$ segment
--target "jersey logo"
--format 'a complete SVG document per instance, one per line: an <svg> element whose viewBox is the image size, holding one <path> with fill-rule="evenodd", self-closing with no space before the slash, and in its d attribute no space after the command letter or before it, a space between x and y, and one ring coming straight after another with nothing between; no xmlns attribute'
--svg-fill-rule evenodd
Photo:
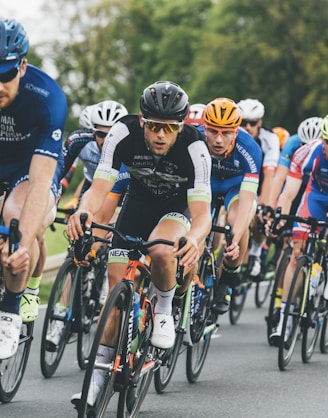
<svg viewBox="0 0 328 418"><path fill-rule="evenodd" d="M60 140L62 135L62 131L60 129L56 129L58 130L53 131L52 136L52 138L56 141Z"/></svg>

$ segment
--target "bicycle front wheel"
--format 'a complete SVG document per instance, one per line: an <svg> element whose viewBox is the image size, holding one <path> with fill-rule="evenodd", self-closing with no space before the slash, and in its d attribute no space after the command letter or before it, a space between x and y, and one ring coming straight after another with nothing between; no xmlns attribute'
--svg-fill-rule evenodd
<svg viewBox="0 0 328 418"><path fill-rule="evenodd" d="M120 418L130 418L137 417L141 406L150 385L153 375L153 371L156 364L155 355L156 349L150 345L150 339L153 327L153 323L150 305L154 306L156 297L154 287L150 285L147 298L149 302L147 307L145 327L144 331L138 335L138 340L139 342L137 351L139 356L133 356L133 366L130 372L129 386L124 390L120 391L117 416Z"/></svg>
<svg viewBox="0 0 328 418"><path fill-rule="evenodd" d="M281 371L285 370L291 359L295 348L296 342L299 336L301 329L301 302L304 296L304 285L308 272L307 260L302 257L299 261L294 274L288 296L285 309L281 335L279 343L278 358L278 364ZM302 289L294 304L294 297L297 287L298 282L302 284ZM289 318L292 318L292 323L290 323Z"/></svg>
<svg viewBox="0 0 328 418"><path fill-rule="evenodd" d="M67 257L58 272L51 291L45 316L41 340L40 360L41 370L44 377L48 378L52 377L58 367L64 352L68 340L71 334L71 326L73 318L73 299L72 294L74 294L75 284L72 290L74 276L77 270L73 258ZM59 313L58 308L60 306L64 307L62 313Z"/></svg>
<svg viewBox="0 0 328 418"><path fill-rule="evenodd" d="M19 388L24 375L27 363L33 338L34 322L22 323L20 338L18 348L16 354L10 358L0 361L0 401L3 403L8 403L13 399Z"/></svg>
<svg viewBox="0 0 328 418"><path fill-rule="evenodd" d="M180 329L182 318L182 311L185 306L185 297L182 301L174 300L173 305L173 315L175 326L176 333L174 346L170 349L166 350L162 358L162 365L155 371L154 376L154 383L156 391L159 394L163 393L168 385L173 374L175 368L182 344L183 340L183 334Z"/></svg>
<svg viewBox="0 0 328 418"><path fill-rule="evenodd" d="M119 391L127 385L128 374L123 372L127 369L121 368L120 364L116 364L116 359L120 358L126 339L128 328L130 309L130 303L133 296L128 286L125 282L120 282L115 287L103 308L102 314L98 322L97 329L87 365L83 383L81 398L77 406L78 412L78 418L83 418L88 417L99 418L103 417L107 409L109 403L115 392L114 385L119 372L120 374ZM110 314L114 315L117 335L114 351L113 361L105 364L97 362L97 354L99 346L106 328L107 321ZM87 401L93 386L93 372L100 369L104 374L104 383L98 392L93 395L95 401L92 406L88 405Z"/></svg>
<svg viewBox="0 0 328 418"><path fill-rule="evenodd" d="M240 274L240 283L232 288L232 292L229 313L229 319L231 324L233 325L237 324L245 304L246 299L248 291L252 284L248 277L247 272L247 266L242 266L242 270Z"/></svg>
<svg viewBox="0 0 328 418"><path fill-rule="evenodd" d="M291 246L287 246L283 251L282 255L275 274L275 279L270 299L268 314L266 318L267 326L267 335L268 342L271 346L272 344L270 337L275 330L278 325L280 316L280 308L275 308L275 302L277 290L279 282L282 288L283 283L283 279L288 265L290 260L290 257L292 250Z"/></svg>

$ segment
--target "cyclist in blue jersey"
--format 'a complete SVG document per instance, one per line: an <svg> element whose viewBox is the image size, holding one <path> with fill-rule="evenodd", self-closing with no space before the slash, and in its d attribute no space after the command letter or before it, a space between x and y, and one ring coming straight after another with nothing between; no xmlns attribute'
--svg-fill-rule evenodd
<svg viewBox="0 0 328 418"><path fill-rule="evenodd" d="M232 225L233 237L232 243L229 247L224 242L225 248L222 269L218 287L215 292L212 310L218 314L223 314L228 311L230 304L231 287L237 283L240 267L248 247L249 233L249 226L255 214L260 171L262 160L261 148L246 131L239 127L242 121L241 114L235 102L227 98L216 98L207 105L204 111L204 124L206 140L212 159L211 185L212 193L212 204L214 204L218 195L224 197L224 206L226 210L226 221Z"/></svg>
<svg viewBox="0 0 328 418"><path fill-rule="evenodd" d="M307 184L296 214L303 217L314 217L320 220L325 220L328 209L328 114L323 120L321 127L321 141L317 140L305 145L295 152L287 178L285 188L279 197L277 205L281 207L281 211L284 215L290 213L291 205L302 185L304 178L308 178ZM291 282L296 268L298 258L301 254L307 238L309 230L309 226L295 222L293 228L293 248L291 258L286 271L284 278L280 316L280 320L277 329L270 337L273 344L278 345L281 334L284 312ZM286 341L292 328L292 316L287 321L287 330L285 336ZM293 304L290 309L293 310Z"/></svg>
<svg viewBox="0 0 328 418"><path fill-rule="evenodd" d="M211 162L208 150L202 137L195 127L183 123L189 108L187 93L178 85L170 81L158 81L144 89L140 101L140 115L126 115L113 126L105 142L101 158L91 186L82 198L79 210L70 217L67 232L72 239L78 239L83 233L80 223L80 214L85 211L88 215L86 225L90 226L91 219L100 208L108 192L112 188L122 163L124 163L130 173L130 183L116 225L122 233L151 240L159 238L174 241L174 248L159 244L150 249L152 280L154 284L157 298L151 342L153 346L163 349L168 349L174 345L175 337L174 321L172 315L172 303L176 288L176 258L181 256L180 264L185 267L186 281L191 280L196 271L198 259L204 247L206 237L211 227L211 216L210 205L211 197L210 180ZM123 242L115 237L109 255L109 286L111 291L122 278L127 259L127 251ZM114 352L113 345L115 341L115 321L110 318L106 326L106 340L102 340L98 355L110 362ZM93 386L89 392L88 402L91 406L105 378L103 371L96 372L93 381ZM179 239L184 236L187 240L183 248L179 249ZM72 403L78 403L81 394L77 394L72 397Z"/></svg>
<svg viewBox="0 0 328 418"><path fill-rule="evenodd" d="M321 140L321 130L322 118L318 117L310 117L301 122L298 127L297 133L288 138L283 147L279 157L278 164L274 177L268 202L268 206L275 208L278 197L281 192L290 167L292 158L296 150L300 148L303 145L315 140Z"/></svg>
<svg viewBox="0 0 328 418"><path fill-rule="evenodd" d="M0 240L1 262L4 269L5 291L3 299L0 303L0 359L8 358L16 353L22 321L34 321L38 314L38 288L46 257L46 249L44 239L44 231L52 223L55 213L55 202L57 198L60 167L56 170L57 165L62 159L62 138L67 108L66 98L62 90L53 79L36 67L27 64L26 56L29 45L28 37L22 25L14 20L0 19L0 182L9 182L9 193L3 207L3 220L7 226L13 217L19 219L19 226L22 236L19 248L12 254L8 256L8 243Z"/></svg>

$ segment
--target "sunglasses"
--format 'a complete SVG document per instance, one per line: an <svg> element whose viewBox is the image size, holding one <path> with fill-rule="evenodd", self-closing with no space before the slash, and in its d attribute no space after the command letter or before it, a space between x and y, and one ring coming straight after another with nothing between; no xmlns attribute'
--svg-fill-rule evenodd
<svg viewBox="0 0 328 418"><path fill-rule="evenodd" d="M220 136L225 136L236 133L236 129L228 128L224 128L214 127L209 125L205 125L205 130L217 135L218 134L222 135Z"/></svg>
<svg viewBox="0 0 328 418"><path fill-rule="evenodd" d="M94 130L95 135L102 139L104 139L108 134L109 133L104 131L98 130Z"/></svg>
<svg viewBox="0 0 328 418"><path fill-rule="evenodd" d="M21 61L17 66L8 71L4 73L0 74L0 82L2 83L6 83L12 81L17 75L21 67Z"/></svg>
<svg viewBox="0 0 328 418"><path fill-rule="evenodd" d="M152 131L150 132L154 132L156 133L163 129L166 134L168 133L172 133L177 131L183 123L184 122L171 123L167 123L155 121L143 118L142 119L144 122L146 127Z"/></svg>
<svg viewBox="0 0 328 418"><path fill-rule="evenodd" d="M242 120L241 126L245 127L246 126L249 124L250 126L255 127L257 125L258 121L244 120Z"/></svg>

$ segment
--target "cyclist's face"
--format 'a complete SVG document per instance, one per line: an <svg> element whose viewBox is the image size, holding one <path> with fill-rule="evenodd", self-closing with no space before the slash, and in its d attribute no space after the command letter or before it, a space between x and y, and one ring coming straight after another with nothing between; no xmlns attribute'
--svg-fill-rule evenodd
<svg viewBox="0 0 328 418"><path fill-rule="evenodd" d="M218 130L210 127L205 127L206 138L207 144L211 155L222 156L226 153L233 143L237 135L237 130L235 129L225 130L224 127L221 131L218 127Z"/></svg>
<svg viewBox="0 0 328 418"><path fill-rule="evenodd" d="M258 120L253 120L249 121L252 123L248 123L245 121L243 121L242 125L245 130L254 138L257 139L259 134L259 130L262 125L262 119Z"/></svg>
<svg viewBox="0 0 328 418"><path fill-rule="evenodd" d="M152 117L150 118L152 122L158 122L160 128L160 124L163 124L163 128L156 132L151 129L147 127L145 122L142 118L142 115L139 115L140 126L144 129L144 138L147 145L151 153L157 156L163 156L167 154L170 149L176 141L178 134L184 129L182 124L176 131L172 132L168 132L168 130L164 129L166 126L166 124L172 124L174 125L180 122L173 120L160 120Z"/></svg>
<svg viewBox="0 0 328 418"><path fill-rule="evenodd" d="M8 106L13 102L17 95L19 86L20 78L24 76L26 71L27 62L25 59L21 65L21 67L18 71L16 76L11 80L7 82L1 82L0 80L0 109L4 108Z"/></svg>
<svg viewBox="0 0 328 418"><path fill-rule="evenodd" d="M100 151L102 151L103 145L106 137L111 127L100 125L95 125L94 133L96 142Z"/></svg>

